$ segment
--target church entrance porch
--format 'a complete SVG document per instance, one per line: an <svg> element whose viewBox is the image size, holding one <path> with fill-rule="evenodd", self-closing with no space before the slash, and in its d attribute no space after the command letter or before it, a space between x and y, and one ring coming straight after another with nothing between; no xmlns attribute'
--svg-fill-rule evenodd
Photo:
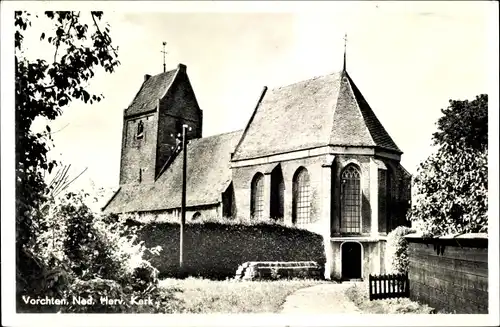
<svg viewBox="0 0 500 327"><path fill-rule="evenodd" d="M341 244L341 279L343 280L362 279L362 245L357 242L346 242Z"/></svg>
<svg viewBox="0 0 500 327"><path fill-rule="evenodd" d="M330 238L329 247L325 249L327 256L326 270L327 274L326 278L337 280L356 280L368 278L369 274L381 274L385 273L385 246L386 242L384 237L378 237L360 236L358 237L348 236L342 237L334 237Z"/></svg>

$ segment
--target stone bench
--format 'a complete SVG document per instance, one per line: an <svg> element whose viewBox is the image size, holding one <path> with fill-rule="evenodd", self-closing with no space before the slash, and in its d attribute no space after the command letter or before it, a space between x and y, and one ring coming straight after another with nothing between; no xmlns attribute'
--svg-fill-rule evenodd
<svg viewBox="0 0 500 327"><path fill-rule="evenodd" d="M314 261L293 261L291 262L246 262L239 266L236 272L235 280L269 280L284 279L299 278L322 279L322 267Z"/></svg>

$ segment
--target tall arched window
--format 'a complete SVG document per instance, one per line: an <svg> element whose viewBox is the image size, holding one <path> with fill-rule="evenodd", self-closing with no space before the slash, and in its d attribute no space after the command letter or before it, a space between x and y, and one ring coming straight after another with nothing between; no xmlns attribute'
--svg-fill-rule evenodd
<svg viewBox="0 0 500 327"><path fill-rule="evenodd" d="M345 168L341 175L341 233L356 234L361 232L361 198L360 175L359 170L354 165L350 165Z"/></svg>
<svg viewBox="0 0 500 327"><path fill-rule="evenodd" d="M283 219L284 215L284 195L285 187L282 173L280 164L271 172L271 183L270 206L270 214L271 218L276 219Z"/></svg>
<svg viewBox="0 0 500 327"><path fill-rule="evenodd" d="M308 172L305 168L299 168L294 177L293 184L293 204L292 217L294 224L299 225L304 225L310 223L311 199L311 195L310 180Z"/></svg>
<svg viewBox="0 0 500 327"><path fill-rule="evenodd" d="M252 181L251 188L251 217L258 218L262 218L264 211L264 177L261 173L257 173L254 177Z"/></svg>

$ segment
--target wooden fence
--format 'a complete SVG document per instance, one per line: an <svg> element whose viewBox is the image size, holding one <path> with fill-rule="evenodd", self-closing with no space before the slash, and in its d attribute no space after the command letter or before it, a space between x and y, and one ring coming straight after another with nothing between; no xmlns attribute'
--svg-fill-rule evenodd
<svg viewBox="0 0 500 327"><path fill-rule="evenodd" d="M384 275L369 275L369 300L392 298L405 297L409 297L409 280L407 274L388 274Z"/></svg>

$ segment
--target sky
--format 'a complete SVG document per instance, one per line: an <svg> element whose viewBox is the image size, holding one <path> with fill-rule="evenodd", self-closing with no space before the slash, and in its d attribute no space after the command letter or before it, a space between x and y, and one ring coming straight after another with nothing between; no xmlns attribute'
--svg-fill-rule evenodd
<svg viewBox="0 0 500 327"><path fill-rule="evenodd" d="M203 6L161 6L152 10L150 6L139 7L128 2L121 6L109 6L104 12L104 20L110 23L113 42L119 49L120 65L112 75L100 71L90 83L89 89L104 94L105 100L93 105L74 102L51 125L55 148L50 153L51 157L72 165L69 173L73 176L88 168L73 186L87 188L91 185L108 188L118 186L123 118L123 110L130 104L141 85L145 74L159 74L163 69L162 41L167 42L166 69L175 69L179 63L187 64L187 71L200 106L204 112L203 136L243 129L251 115L263 86L276 87L341 70L344 47L344 34L347 34L347 70L381 122L403 153L401 162L410 173L415 173L419 164L432 153L431 136L436 130L436 122L450 99L472 99L479 94L492 91L491 80L492 5L486 2L402 2L342 2L286 5L274 4L248 5L207 3ZM26 56L34 58L51 58L54 50L39 41L40 31L47 27L43 21L38 21L26 39ZM34 128L45 128L46 121L38 121Z"/></svg>

